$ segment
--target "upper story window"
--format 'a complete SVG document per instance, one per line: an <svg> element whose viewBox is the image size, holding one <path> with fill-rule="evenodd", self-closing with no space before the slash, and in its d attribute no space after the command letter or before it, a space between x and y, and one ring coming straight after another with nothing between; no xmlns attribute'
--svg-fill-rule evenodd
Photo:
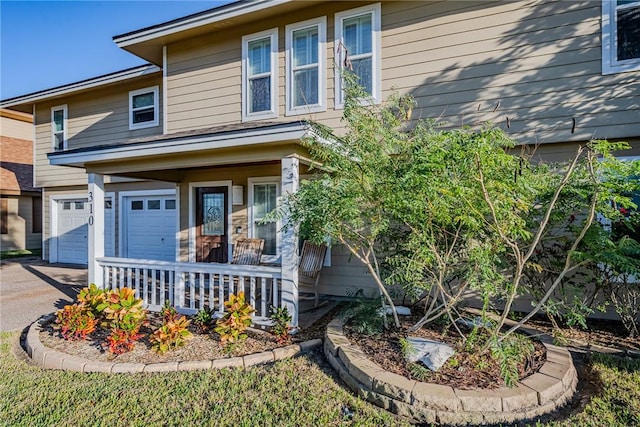
<svg viewBox="0 0 640 427"><path fill-rule="evenodd" d="M286 26L286 59L287 65L286 86L287 90L286 105L286 114L291 115L322 111L326 110L326 92L325 88L326 76L326 16L316 19L302 22Z"/></svg>
<svg viewBox="0 0 640 427"><path fill-rule="evenodd" d="M380 3L371 5L335 14L335 42L337 67L336 68L335 100L337 108L343 107L344 103L343 81L340 76L342 70L346 69L354 73L358 78L358 82L371 96L374 102L381 102L381 66L380 62L381 34L381 25L380 20L381 10Z"/></svg>
<svg viewBox="0 0 640 427"><path fill-rule="evenodd" d="M51 108L51 125L52 145L53 151L59 151L67 149L67 120L68 116L67 109L67 105L64 105Z"/></svg>
<svg viewBox="0 0 640 427"><path fill-rule="evenodd" d="M154 86L129 92L129 129L132 130L145 128L149 127L158 126L159 122L158 93L158 86Z"/></svg>
<svg viewBox="0 0 640 427"><path fill-rule="evenodd" d="M242 37L242 121L258 119L273 118L278 116L277 93L277 73L278 59L277 55L278 49L277 44L278 28Z"/></svg>
<svg viewBox="0 0 640 427"><path fill-rule="evenodd" d="M603 0L602 7L602 74L640 70L640 0Z"/></svg>

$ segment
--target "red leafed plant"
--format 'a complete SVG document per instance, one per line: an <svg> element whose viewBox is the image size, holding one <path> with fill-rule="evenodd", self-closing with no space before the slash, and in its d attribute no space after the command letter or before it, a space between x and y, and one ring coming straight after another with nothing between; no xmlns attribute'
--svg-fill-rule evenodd
<svg viewBox="0 0 640 427"><path fill-rule="evenodd" d="M130 351L134 348L135 344L143 335L135 331L129 331L122 329L111 329L111 334L107 338L109 352L116 355L119 355Z"/></svg>
<svg viewBox="0 0 640 427"><path fill-rule="evenodd" d="M65 340L79 340L86 339L95 329L98 322L95 318L91 310L83 304L74 304L72 305L67 305L62 309L57 311L55 323L59 325L61 334Z"/></svg>

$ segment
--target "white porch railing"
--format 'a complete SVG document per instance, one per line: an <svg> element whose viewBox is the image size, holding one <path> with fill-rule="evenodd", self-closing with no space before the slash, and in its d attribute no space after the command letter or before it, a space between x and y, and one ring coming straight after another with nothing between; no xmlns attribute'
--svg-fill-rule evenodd
<svg viewBox="0 0 640 427"><path fill-rule="evenodd" d="M137 259L117 258L98 258L105 289L118 289L125 287L134 289L137 297L141 298L150 311L159 311L167 299L180 313L193 314L202 309L210 309L220 316L224 313L224 302L229 300L229 295L244 291L247 302L256 310L254 314L254 323L259 324L269 323L269 306L281 307L281 271L280 267L207 263L187 263Z"/></svg>

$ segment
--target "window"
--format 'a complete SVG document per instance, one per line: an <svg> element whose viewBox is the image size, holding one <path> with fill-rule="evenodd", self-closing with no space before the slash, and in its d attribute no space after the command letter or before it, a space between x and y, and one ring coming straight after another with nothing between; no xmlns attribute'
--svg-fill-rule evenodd
<svg viewBox="0 0 640 427"><path fill-rule="evenodd" d="M42 197L33 197L32 200L32 233L42 233Z"/></svg>
<svg viewBox="0 0 640 427"><path fill-rule="evenodd" d="M277 95L277 84L278 78L277 73L278 59L277 39L278 35L277 28L243 37L242 42L242 117L243 121L258 119L273 118L278 116Z"/></svg>
<svg viewBox="0 0 640 427"><path fill-rule="evenodd" d="M263 254L267 256L270 260L275 261L279 253L279 243L280 237L278 232L279 228L276 221L260 224L266 214L274 210L277 205L277 200L280 194L280 185L276 178L249 178L249 184L250 226L249 237L256 238L261 238L265 240Z"/></svg>
<svg viewBox="0 0 640 427"><path fill-rule="evenodd" d="M67 149L67 120L68 116L66 104L61 106L53 107L51 110L51 121L52 143L52 147L54 151L59 151Z"/></svg>
<svg viewBox="0 0 640 427"><path fill-rule="evenodd" d="M640 70L640 0L603 0L602 7L602 74Z"/></svg>
<svg viewBox="0 0 640 427"><path fill-rule="evenodd" d="M335 39L336 59L337 63L335 81L335 101L337 109L343 107L344 101L343 81L340 73L344 70L352 71L357 77L359 83L371 96L375 103L381 102L381 90L380 37L381 26L380 21L381 8L380 3L335 14Z"/></svg>
<svg viewBox="0 0 640 427"><path fill-rule="evenodd" d="M158 86L147 88L129 92L129 129L132 130L158 126L159 122L158 105Z"/></svg>
<svg viewBox="0 0 640 427"><path fill-rule="evenodd" d="M136 201L131 201L131 210L133 211L144 210L144 202L141 200L134 200Z"/></svg>
<svg viewBox="0 0 640 427"><path fill-rule="evenodd" d="M286 86L287 90L286 107L286 114L291 115L322 111L326 110L326 95L325 91L326 73L326 51L325 47L326 35L326 17L320 18L286 26L286 59L287 65Z"/></svg>

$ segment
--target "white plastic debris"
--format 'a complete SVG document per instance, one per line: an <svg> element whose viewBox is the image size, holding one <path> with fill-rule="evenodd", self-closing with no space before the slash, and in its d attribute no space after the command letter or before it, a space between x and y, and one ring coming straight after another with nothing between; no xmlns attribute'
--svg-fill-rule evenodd
<svg viewBox="0 0 640 427"><path fill-rule="evenodd" d="M491 328L492 325L490 321L486 320L479 316L472 319L461 318L456 320L456 323L460 324L470 329L477 328L475 327Z"/></svg>
<svg viewBox="0 0 640 427"><path fill-rule="evenodd" d="M410 362L421 362L431 370L435 372L446 363L446 362L455 352L453 348L446 344L441 342L433 341L417 337L407 337L407 341L411 345L412 349L405 357Z"/></svg>
<svg viewBox="0 0 640 427"><path fill-rule="evenodd" d="M396 311L398 315L407 316L411 315L411 312L410 308L403 306L396 306ZM390 306L385 306L384 309L380 308L379 312L381 316L386 311L387 316L388 315L392 315L392 311Z"/></svg>

